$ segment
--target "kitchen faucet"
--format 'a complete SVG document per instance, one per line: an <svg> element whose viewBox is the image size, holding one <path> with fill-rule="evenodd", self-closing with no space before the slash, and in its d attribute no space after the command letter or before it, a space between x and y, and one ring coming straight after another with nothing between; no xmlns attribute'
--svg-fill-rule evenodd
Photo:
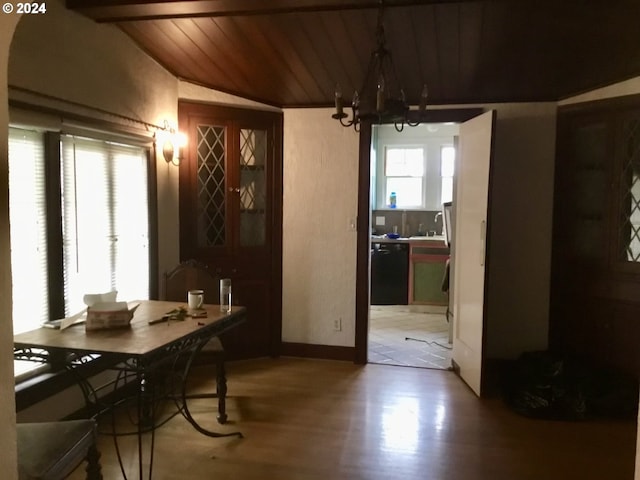
<svg viewBox="0 0 640 480"><path fill-rule="evenodd" d="M442 217L442 212L437 212L434 217L434 221L437 225L439 217ZM442 233L442 229L441 229L439 234L441 235Z"/></svg>

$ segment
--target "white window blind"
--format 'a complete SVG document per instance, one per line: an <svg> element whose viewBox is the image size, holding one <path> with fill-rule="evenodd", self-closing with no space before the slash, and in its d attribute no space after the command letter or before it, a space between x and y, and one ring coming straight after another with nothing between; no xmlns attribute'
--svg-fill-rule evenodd
<svg viewBox="0 0 640 480"><path fill-rule="evenodd" d="M62 191L65 311L67 315L74 314L84 308L83 297L85 293L98 293L117 290L119 300L147 299L149 295L149 236L146 151L142 148L71 136L62 136Z"/></svg>
<svg viewBox="0 0 640 480"><path fill-rule="evenodd" d="M9 128L9 195L13 317L14 334L38 328L40 323L49 319L46 214L44 157L43 135L38 132L23 129Z"/></svg>

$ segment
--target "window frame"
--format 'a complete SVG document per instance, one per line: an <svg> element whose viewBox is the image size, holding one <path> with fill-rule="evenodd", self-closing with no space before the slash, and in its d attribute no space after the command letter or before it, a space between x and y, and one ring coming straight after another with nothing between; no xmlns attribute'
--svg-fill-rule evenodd
<svg viewBox="0 0 640 480"><path fill-rule="evenodd" d="M426 185L427 163L427 152L423 145L393 145L385 144L383 150L383 173L383 191L381 197L386 206L387 204L386 200L390 198L390 194L394 191L388 188L389 179L419 179L420 189L420 203L416 205L404 206L398 204L396 208L403 209L424 209L426 202ZM387 175L388 156L390 150L399 150L405 152L412 150L420 150L422 158L422 176L404 175Z"/></svg>
<svg viewBox="0 0 640 480"><path fill-rule="evenodd" d="M457 152L456 150L456 146L453 142L451 143L442 143L439 148L440 156L439 160L440 172L440 191L439 196L442 204L453 201L453 185L455 177L456 159ZM453 171L451 176L447 176L443 175L443 151L448 148L451 148L453 151L453 162L452 169ZM444 182L445 178L450 179L451 183L451 188L452 198L447 200L442 197L444 190Z"/></svg>
<svg viewBox="0 0 640 480"><path fill-rule="evenodd" d="M419 211L441 211L442 205L441 201L442 191L441 160L442 147L452 147L456 149L455 135L431 136L421 143L417 138L402 139L382 139L376 140L372 152L372 158L376 159L375 170L375 177L372 181L372 189L371 200L374 210L392 211L396 210ZM385 174L386 152L387 148L422 148L423 152L422 205L415 207L404 207L398 206L392 210L388 205L387 178Z"/></svg>
<svg viewBox="0 0 640 480"><path fill-rule="evenodd" d="M10 128L43 131L46 212L45 217L47 236L46 240L49 302L49 318L61 318L65 316L63 242L62 228L61 137L66 134L75 135L118 143L123 143L143 148L146 156L148 227L148 263L149 299L157 299L159 290L158 269L158 237L156 145L147 129L141 130L94 118L74 115L70 117L63 112L52 112L47 109L41 109L36 106L32 109L12 108L10 101ZM21 381L41 372L42 366L34 368L29 374L21 373L15 378Z"/></svg>
<svg viewBox="0 0 640 480"><path fill-rule="evenodd" d="M377 161L377 176L378 180L376 186L378 210L423 210L426 204L426 188L427 166L427 152L424 145L412 142L408 143L385 142L381 144L382 150L382 161ZM401 176L386 176L387 153L389 149L405 150L422 149L422 165L423 173L421 177ZM388 205L389 194L392 193L387 191L387 180L390 178L421 178L421 205L406 207L399 206L395 209L391 209Z"/></svg>

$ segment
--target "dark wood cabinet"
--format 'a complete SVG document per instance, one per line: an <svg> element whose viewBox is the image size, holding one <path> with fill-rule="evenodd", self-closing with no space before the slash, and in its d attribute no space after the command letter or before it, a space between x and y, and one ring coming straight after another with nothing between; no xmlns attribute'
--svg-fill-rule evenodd
<svg viewBox="0 0 640 480"><path fill-rule="evenodd" d="M180 165L179 197L180 201L180 260L195 259L204 263L221 278L231 278L233 303L247 306L247 323L223 336L224 348L232 359L278 354L281 334L282 242L282 117L280 113L219 106L184 101L179 103L179 129L187 134L188 140Z"/></svg>
<svg viewBox="0 0 640 480"><path fill-rule="evenodd" d="M554 201L554 215L550 325L550 345L557 350L586 357L599 363L615 366L634 373L640 372L640 350L636 347L640 339L640 96L632 96L559 108Z"/></svg>

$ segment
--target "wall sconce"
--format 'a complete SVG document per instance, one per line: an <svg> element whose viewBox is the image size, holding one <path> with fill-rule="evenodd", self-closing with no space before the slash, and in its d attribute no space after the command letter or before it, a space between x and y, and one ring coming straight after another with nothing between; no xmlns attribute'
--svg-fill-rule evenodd
<svg viewBox="0 0 640 480"><path fill-rule="evenodd" d="M166 119L163 126L164 127L156 132L156 141L158 145L162 144L162 153L166 162L174 165L179 166L181 160L183 155L183 148L186 144L186 135L183 133L178 131L172 127Z"/></svg>

